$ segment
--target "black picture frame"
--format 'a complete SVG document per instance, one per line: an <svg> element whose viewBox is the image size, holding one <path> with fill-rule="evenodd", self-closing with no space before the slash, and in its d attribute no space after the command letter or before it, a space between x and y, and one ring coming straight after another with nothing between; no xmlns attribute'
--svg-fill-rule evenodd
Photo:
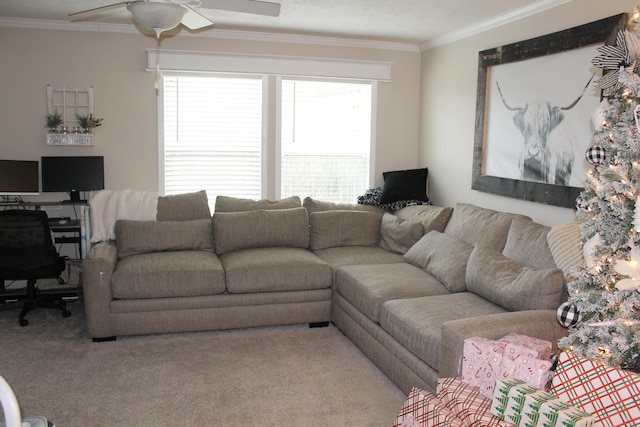
<svg viewBox="0 0 640 427"><path fill-rule="evenodd" d="M620 14L583 25L547 35L486 50L479 52L473 163L472 180L472 189L493 194L568 208L575 208L576 200L583 188L521 179L513 179L485 174L487 155L487 132L489 91L493 90L503 95L498 88L487 87L492 67L568 51L593 45L614 44L618 30L624 29L627 23L627 14ZM586 117L584 126L589 127L590 117ZM507 104L503 96L502 100Z"/></svg>

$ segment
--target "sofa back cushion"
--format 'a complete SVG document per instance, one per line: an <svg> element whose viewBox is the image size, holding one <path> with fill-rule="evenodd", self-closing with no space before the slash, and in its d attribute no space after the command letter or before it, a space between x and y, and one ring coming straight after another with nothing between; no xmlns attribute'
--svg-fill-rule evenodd
<svg viewBox="0 0 640 427"><path fill-rule="evenodd" d="M150 221L118 220L115 225L116 244L119 258L137 254L145 253L171 251L194 250L213 251L214 247L211 218L183 221Z"/></svg>
<svg viewBox="0 0 640 427"><path fill-rule="evenodd" d="M465 278L467 290L481 296L494 303L512 311L541 309L556 310L560 303L562 295L564 279L561 269L537 269L508 258L499 252L493 249L476 245L473 250L469 259Z"/></svg>
<svg viewBox="0 0 640 427"><path fill-rule="evenodd" d="M414 245L410 248L404 256L405 260L427 272L442 283L452 292L460 292L466 290L465 278L467 263L473 247L464 241L437 231L431 231L424 236Z"/></svg>
<svg viewBox="0 0 640 427"><path fill-rule="evenodd" d="M492 248L499 251L503 250L512 220L518 216L528 218L523 216L488 209L469 204L462 203L458 203L455 208L447 225L444 232L459 239L461 239L472 245L478 244Z"/></svg>
<svg viewBox="0 0 640 427"><path fill-rule="evenodd" d="M197 192L165 196L158 197L156 220L161 221L181 221L199 219L211 219L211 214L208 202L208 197L205 189Z"/></svg>
<svg viewBox="0 0 640 427"><path fill-rule="evenodd" d="M415 205L402 208L394 212L394 215L402 219L414 221L422 223L424 230L424 234L426 234L433 230L443 232L453 212L453 208L449 207L442 207L430 205Z"/></svg>
<svg viewBox="0 0 640 427"><path fill-rule="evenodd" d="M253 248L274 247L288 247L309 248L309 223L306 210L302 207L287 209L257 210L242 212L215 212L213 216L213 227L215 239L215 253L222 254L237 250Z"/></svg>
<svg viewBox="0 0 640 427"><path fill-rule="evenodd" d="M257 200L243 198L239 198L227 196L217 196L215 204L215 212L243 212L255 210L293 209L301 206L301 201L299 197L295 196L279 200L269 200L265 199Z"/></svg>
<svg viewBox="0 0 640 427"><path fill-rule="evenodd" d="M557 268L552 254L547 241L547 236L550 228L541 224L521 218L515 218L512 222L508 234L503 253L507 257L528 265L541 269Z"/></svg>
<svg viewBox="0 0 640 427"><path fill-rule="evenodd" d="M422 224L414 221L401 219L394 215L389 213L384 213L381 221L380 232L380 247L391 252L402 254L406 253L408 249L416 243L424 235L424 228Z"/></svg>
<svg viewBox="0 0 640 427"><path fill-rule="evenodd" d="M330 202L317 200L307 196L303 201L303 205L307 210L310 215L315 212L319 212L337 210L352 210L373 212L382 213L386 212L385 210L376 206L360 204L340 203Z"/></svg>
<svg viewBox="0 0 640 427"><path fill-rule="evenodd" d="M333 247L354 246L378 246L380 239L380 227L383 214L374 212L355 210L330 210L332 211L317 212L311 213L309 218L310 224L310 249L316 250Z"/></svg>

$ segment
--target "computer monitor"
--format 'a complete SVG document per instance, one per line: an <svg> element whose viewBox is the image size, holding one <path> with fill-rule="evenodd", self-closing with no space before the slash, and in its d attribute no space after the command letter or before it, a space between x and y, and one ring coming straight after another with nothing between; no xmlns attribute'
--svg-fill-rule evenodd
<svg viewBox="0 0 640 427"><path fill-rule="evenodd" d="M42 192L68 192L71 198L65 202L81 202L80 191L87 191L104 189L104 160L103 156L84 156L60 157L41 157Z"/></svg>
<svg viewBox="0 0 640 427"><path fill-rule="evenodd" d="M0 196L39 195L39 168L38 161L16 160L0 160Z"/></svg>

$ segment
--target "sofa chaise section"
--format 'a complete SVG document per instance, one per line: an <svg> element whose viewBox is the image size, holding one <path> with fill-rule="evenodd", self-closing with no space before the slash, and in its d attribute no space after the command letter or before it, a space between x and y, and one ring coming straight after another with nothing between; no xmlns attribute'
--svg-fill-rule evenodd
<svg viewBox="0 0 640 427"><path fill-rule="evenodd" d="M476 336L496 339L510 332L518 332L555 342L567 332L555 320L555 310L560 303L564 284L563 274L555 265L545 237L549 229L522 216L499 212L466 204L458 204L445 227L428 232L404 254L405 262L416 269L412 275L391 277L391 268L387 280L367 278L369 266L343 266L337 270L334 296L333 321L381 370L406 393L414 386L434 390L438 377L459 375L464 338ZM370 270L385 275L384 266L370 266ZM407 282L407 290L400 285L404 278ZM435 293L434 281L441 286ZM428 295L428 285L433 293Z"/></svg>

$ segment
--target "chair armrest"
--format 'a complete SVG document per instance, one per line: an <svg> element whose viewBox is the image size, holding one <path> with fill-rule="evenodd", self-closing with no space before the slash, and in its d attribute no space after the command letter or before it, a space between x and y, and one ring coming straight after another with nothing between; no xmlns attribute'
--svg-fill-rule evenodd
<svg viewBox="0 0 640 427"><path fill-rule="evenodd" d="M83 280L83 294L87 332L93 338L104 338L113 336L111 328L109 304L113 299L111 288L111 278L118 259L116 241L109 241L95 244L82 264Z"/></svg>
<svg viewBox="0 0 640 427"><path fill-rule="evenodd" d="M513 332L549 341L552 343L555 351L559 339L567 335L567 330L559 324L554 310L529 310L504 313L454 320L443 324L441 330L441 341L439 365L439 377L452 377L461 375L462 356L464 339L476 336L495 340Z"/></svg>

